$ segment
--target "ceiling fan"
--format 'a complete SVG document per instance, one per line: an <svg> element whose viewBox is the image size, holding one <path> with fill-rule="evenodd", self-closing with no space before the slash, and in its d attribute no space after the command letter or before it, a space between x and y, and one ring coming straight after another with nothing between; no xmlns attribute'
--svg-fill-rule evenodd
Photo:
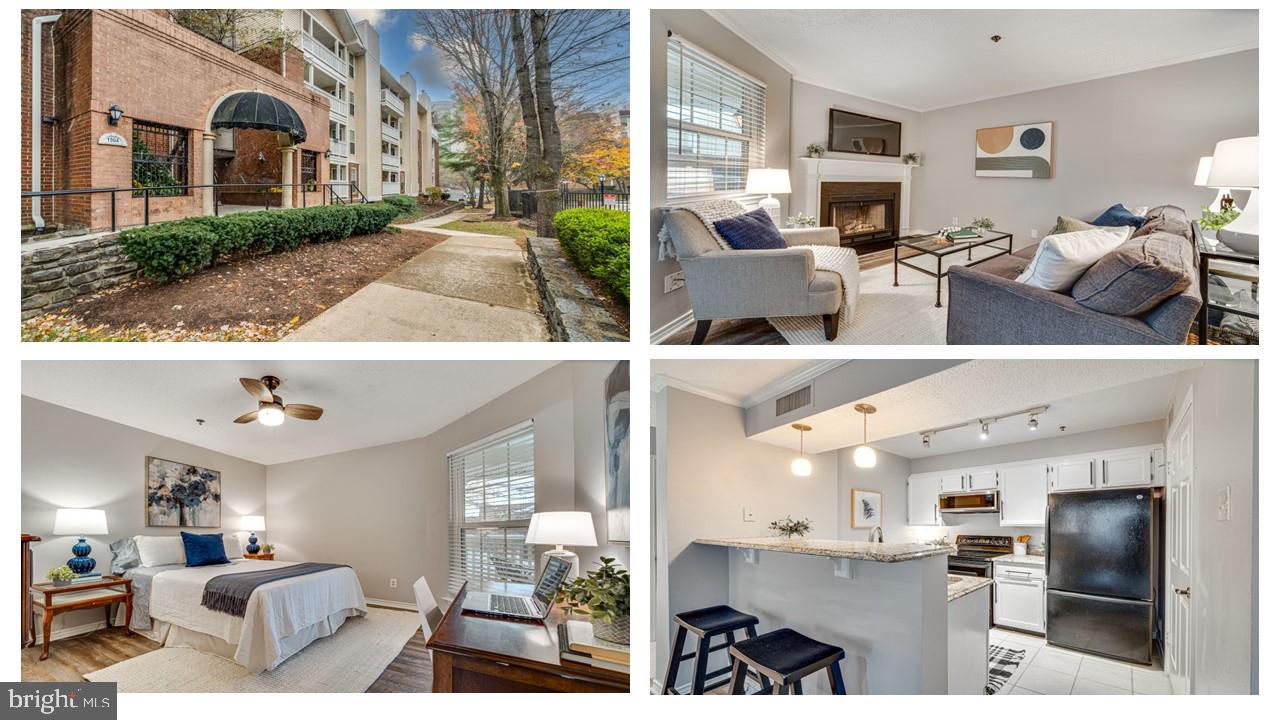
<svg viewBox="0 0 1280 720"><path fill-rule="evenodd" d="M323 408L305 404L285 404L282 398L274 394L274 390L281 384L279 378L267 375L260 379L240 378L239 381L246 391L258 401L258 408L235 419L234 423L243 424L256 420L264 425L273 427L282 424L286 415L293 418L303 420L318 420L323 413Z"/></svg>

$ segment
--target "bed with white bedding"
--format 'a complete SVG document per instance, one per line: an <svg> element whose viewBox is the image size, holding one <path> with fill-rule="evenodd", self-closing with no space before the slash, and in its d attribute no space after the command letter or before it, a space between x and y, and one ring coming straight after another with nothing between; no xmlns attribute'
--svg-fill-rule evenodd
<svg viewBox="0 0 1280 720"><path fill-rule="evenodd" d="M228 564L190 567L176 563L133 568L125 574L135 579L135 609L145 609L133 628L169 647L190 647L226 657L255 673L274 668L313 641L333 634L348 618L367 614L368 610L362 588L354 571L345 566L267 583L252 590L244 618L203 607L202 598L207 580L218 575L259 571L296 565L290 562L235 559Z"/></svg>

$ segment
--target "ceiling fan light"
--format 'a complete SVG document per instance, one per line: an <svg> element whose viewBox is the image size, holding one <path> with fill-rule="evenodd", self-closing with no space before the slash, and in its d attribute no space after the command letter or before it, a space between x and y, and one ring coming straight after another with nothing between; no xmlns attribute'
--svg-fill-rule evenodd
<svg viewBox="0 0 1280 720"><path fill-rule="evenodd" d="M806 457L799 457L794 459L791 465L791 471L794 476L801 477L809 477L812 473L812 464Z"/></svg>
<svg viewBox="0 0 1280 720"><path fill-rule="evenodd" d="M853 453L853 458L855 466L862 468L872 468L876 466L877 460L877 455L873 448L867 445L861 445L856 447Z"/></svg>
<svg viewBox="0 0 1280 720"><path fill-rule="evenodd" d="M285 416L282 409L278 404L272 403L262 403L258 412L258 420L262 425L272 427L281 425L284 421Z"/></svg>

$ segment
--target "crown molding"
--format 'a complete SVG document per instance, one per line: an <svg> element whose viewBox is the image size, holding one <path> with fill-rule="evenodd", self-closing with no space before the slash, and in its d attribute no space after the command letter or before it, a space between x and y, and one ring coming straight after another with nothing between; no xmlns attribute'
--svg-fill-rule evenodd
<svg viewBox="0 0 1280 720"><path fill-rule="evenodd" d="M810 382L820 376L850 361L846 359L832 359L830 360L815 361L808 366L796 372L779 379L752 393L745 397L741 403L742 407L747 408L768 400Z"/></svg>

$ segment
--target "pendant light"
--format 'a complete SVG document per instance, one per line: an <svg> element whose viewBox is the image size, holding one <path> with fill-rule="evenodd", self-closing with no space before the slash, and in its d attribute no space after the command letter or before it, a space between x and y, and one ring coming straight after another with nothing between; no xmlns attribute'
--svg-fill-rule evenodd
<svg viewBox="0 0 1280 720"><path fill-rule="evenodd" d="M876 466L877 460L876 452L867 443L867 416L876 412L876 408L870 404L859 403L854 406L854 410L863 416L864 426L863 443L854 449L853 458L855 466L862 468L871 468Z"/></svg>
<svg viewBox="0 0 1280 720"><path fill-rule="evenodd" d="M809 477L812 473L812 465L810 460L805 457L803 445L803 437L805 432L812 430L812 427L801 423L795 423L790 426L800 432L800 456L793 460L791 467L791 471L794 476L801 477Z"/></svg>

